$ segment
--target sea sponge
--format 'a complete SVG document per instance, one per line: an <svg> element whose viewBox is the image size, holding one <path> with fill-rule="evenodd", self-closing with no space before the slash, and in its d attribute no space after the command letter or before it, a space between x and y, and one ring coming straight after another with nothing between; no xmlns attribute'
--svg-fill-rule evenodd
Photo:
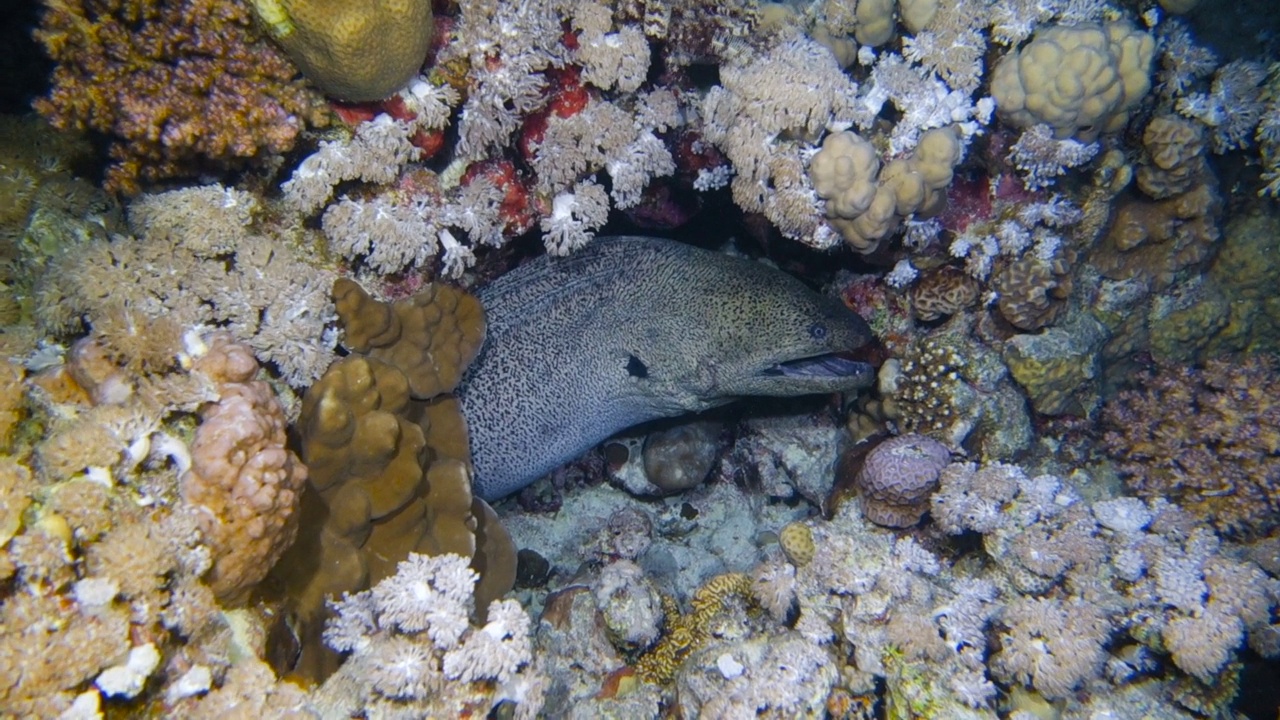
<svg viewBox="0 0 1280 720"><path fill-rule="evenodd" d="M914 526L929 509L931 493L938 488L940 472L950 463L950 451L942 443L922 435L908 434L887 439L868 454L856 480L864 516L869 520L883 526L900 528Z"/></svg>
<svg viewBox="0 0 1280 720"><path fill-rule="evenodd" d="M1129 113L1150 89L1150 69L1155 50L1155 38L1124 21L1105 24L1050 25L1038 30L1031 41L1019 51L1010 53L998 62L992 72L991 87L1001 117L1014 126L1025 129L1040 124L1050 125L1058 139L1074 138L1086 142L1094 140L1101 133L1118 131L1128 121Z"/></svg>
<svg viewBox="0 0 1280 720"><path fill-rule="evenodd" d="M331 97L348 101L373 101L383 99L399 90L418 72L426 58L434 29L431 0L370 0L354 3L343 0L253 0L252 4L262 23L309 80Z"/></svg>
<svg viewBox="0 0 1280 720"><path fill-rule="evenodd" d="M393 303L378 302L352 281L341 279L334 283L334 297L352 354L333 365L305 395L298 425L304 458L316 469L304 511L310 520L281 567L290 598L302 622L303 657L297 671L317 678L329 672L335 659L318 640L326 595L360 590L395 572L396 564L413 552L435 555L454 553L468 558L478 573L477 606L482 608L514 586L516 562L515 547L490 507L472 494L468 435L457 401L446 393L454 388L484 339L484 316L478 301L457 289L431 284L415 296Z"/></svg>

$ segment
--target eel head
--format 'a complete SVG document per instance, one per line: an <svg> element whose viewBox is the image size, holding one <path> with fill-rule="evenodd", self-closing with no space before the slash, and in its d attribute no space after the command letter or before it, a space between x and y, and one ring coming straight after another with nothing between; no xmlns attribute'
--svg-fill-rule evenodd
<svg viewBox="0 0 1280 720"><path fill-rule="evenodd" d="M875 368L872 363L874 339L870 329L862 318L837 300L805 291L789 297L787 302L773 303L767 308L757 308L752 319L741 324L729 323L727 332L739 334L730 340L738 345L739 352L722 355L733 360L720 363L715 372L717 394L725 396L792 396L848 391L870 386L875 379ZM747 333L735 333L735 326L752 328Z"/></svg>

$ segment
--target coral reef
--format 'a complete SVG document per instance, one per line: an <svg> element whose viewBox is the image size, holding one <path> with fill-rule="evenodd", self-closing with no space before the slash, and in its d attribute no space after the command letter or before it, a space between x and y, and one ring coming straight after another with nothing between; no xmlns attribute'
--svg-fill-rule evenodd
<svg viewBox="0 0 1280 720"><path fill-rule="evenodd" d="M1276 385L1280 306L1275 297L1280 76L1270 18L1249 3L1195 9L1193 0L1111 4L1098 0L876 0L769 3L674 0L383 1L341 7L317 0L45 0L37 35L57 65L38 117L0 119L0 703L17 716L330 717L364 716L625 717L1229 717L1280 655ZM861 313L878 341L855 359L880 365L874 391L724 407L682 425L634 428L493 508L473 497L469 433L452 393L485 340L485 316L469 293L530 260L572 266L599 233L648 229L772 264ZM636 369L621 346L610 350L636 386L662 381L657 365ZM765 374L826 374L834 363L770 366ZM725 368L709 362L692 383L723 383ZM106 191L89 181L107 161Z"/></svg>
<svg viewBox="0 0 1280 720"><path fill-rule="evenodd" d="M1225 533L1265 534L1280 522L1280 412L1273 405L1277 385L1271 360L1259 355L1239 362L1212 360L1204 368L1164 367L1145 379L1140 389L1122 392L1106 406L1103 416L1108 428L1103 445L1116 460L1130 488L1143 497L1167 498Z"/></svg>
<svg viewBox="0 0 1280 720"><path fill-rule="evenodd" d="M192 0L188 2L81 0L48 3L36 36L56 62L49 95L36 101L36 109L57 128L102 132L111 139L106 188L131 194L139 192L141 183L194 175L206 167L228 168L288 151L306 125L324 125L328 118L319 96L296 79L294 66L257 34L249 8L233 0Z"/></svg>

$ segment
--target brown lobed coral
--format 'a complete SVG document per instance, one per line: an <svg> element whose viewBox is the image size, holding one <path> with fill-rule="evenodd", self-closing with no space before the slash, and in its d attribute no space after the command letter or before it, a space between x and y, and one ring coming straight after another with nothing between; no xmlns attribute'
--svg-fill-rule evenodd
<svg viewBox="0 0 1280 720"><path fill-rule="evenodd" d="M38 99L34 107L58 129L95 130L111 137L107 189L136 194L140 182L196 174L202 165L235 166L251 158L288 151L305 124L322 125L328 121L323 99L301 81L294 66L267 41L257 35L249 8L236 0L49 0L36 36L56 63L48 96Z"/></svg>
<svg viewBox="0 0 1280 720"><path fill-rule="evenodd" d="M1048 261L1029 253L1000 268L993 279L993 287L999 294L997 305L1002 317L1021 330L1035 331L1055 322L1064 311L1073 288L1071 274L1076 255L1069 247L1057 253Z"/></svg>
<svg viewBox="0 0 1280 720"><path fill-rule="evenodd" d="M471 493L471 471L466 427L456 400L449 395L483 342L485 323L479 301L461 291L434 283L412 297L392 303L377 301L351 280L338 279L332 291L349 348L357 353L336 362L305 395L298 425L304 457L313 469L304 517L304 530L280 567L287 590L301 621L304 649L298 672L316 678L331 670L333 659L317 641L326 596L362 590L394 573L396 564L413 552L435 555L454 553L470 559L479 576L476 607L483 608L514 585L515 548L490 507Z"/></svg>
<svg viewBox="0 0 1280 720"><path fill-rule="evenodd" d="M1103 420L1108 429L1104 437L1105 450L1115 459L1130 488L1145 498L1166 498L1225 532L1262 535L1280 523L1280 381L1274 374L1274 362L1264 357L1254 357L1235 363L1224 360L1211 361L1203 368L1167 366L1148 376L1140 389L1123 392L1104 408Z"/></svg>

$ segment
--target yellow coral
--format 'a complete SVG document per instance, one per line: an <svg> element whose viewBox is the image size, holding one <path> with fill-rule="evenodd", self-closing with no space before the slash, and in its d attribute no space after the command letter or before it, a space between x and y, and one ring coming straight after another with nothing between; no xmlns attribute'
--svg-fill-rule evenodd
<svg viewBox="0 0 1280 720"><path fill-rule="evenodd" d="M253 0L253 6L263 24L308 78L330 96L349 101L380 100L399 90L417 73L426 58L433 32L433 18L430 0L369 0L365 2L349 2L345 0Z"/></svg>
<svg viewBox="0 0 1280 720"><path fill-rule="evenodd" d="M783 527L779 534L779 543L787 557L794 566L801 567L811 562L816 554L816 548L812 533L808 525L801 522L792 522Z"/></svg>
<svg viewBox="0 0 1280 720"><path fill-rule="evenodd" d="M640 658L636 665L636 672L642 680L655 684L666 684L673 679L683 661L707 639L709 625L733 599L750 599L751 577L744 573L725 573L712 578L696 591L691 602L692 613L681 614L674 600L664 595L662 599L666 625L663 637L654 648Z"/></svg>
<svg viewBox="0 0 1280 720"><path fill-rule="evenodd" d="M874 252L881 240L896 230L905 217L929 218L940 212L945 204L945 188L950 184L962 147L956 129L949 127L930 130L922 135L912 156L904 159L895 159L881 170L878 152L871 143L849 130L828 135L809 167L809 176L818 195L827 201L826 210L828 221L854 250L864 254Z"/></svg>

